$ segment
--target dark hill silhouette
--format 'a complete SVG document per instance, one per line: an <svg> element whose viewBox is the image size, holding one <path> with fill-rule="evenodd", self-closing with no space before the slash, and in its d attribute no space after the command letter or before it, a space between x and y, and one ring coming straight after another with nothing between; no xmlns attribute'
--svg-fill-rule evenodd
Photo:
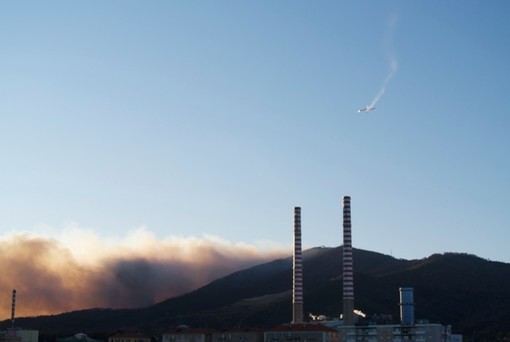
<svg viewBox="0 0 510 342"><path fill-rule="evenodd" d="M510 337L510 264L490 261L471 255L454 253L438 254L419 260L404 260L369 251L354 249L355 283L355 307L368 314L392 314L394 323L398 323L398 287L415 287L416 318L425 318L433 322L452 325L453 331L465 335L464 340L469 342L472 337L494 339L504 336ZM237 326L271 326L291 321L292 258L288 257L246 269L214 281L199 289L184 295L169 299L147 308L123 310L103 309L84 310L50 316L19 318L15 321L18 326L37 329L43 334L69 335L78 332L87 332L90 336L107 335L115 331L138 329L157 336L172 326L183 325L217 328ZM342 309L342 247L332 248L314 248L304 252L304 312L338 317ZM10 327L10 321L3 321L0 327Z"/></svg>

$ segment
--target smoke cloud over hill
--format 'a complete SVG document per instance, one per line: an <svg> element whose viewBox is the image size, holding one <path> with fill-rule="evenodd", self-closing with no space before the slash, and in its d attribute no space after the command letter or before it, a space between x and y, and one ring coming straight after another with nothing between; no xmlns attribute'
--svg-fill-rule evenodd
<svg viewBox="0 0 510 342"><path fill-rule="evenodd" d="M290 251L281 247L262 248L241 243L234 243L212 236L196 237L169 237L161 240L141 227L121 241L102 239L92 232L75 227L67 230L60 238L54 238L26 233L18 233L1 236L0 263L3 275L0 279L0 305L5 320L10 317L12 288L17 290L16 317L52 314L88 308L124 308L143 307L190 291L235 271L283 256L288 256Z"/></svg>

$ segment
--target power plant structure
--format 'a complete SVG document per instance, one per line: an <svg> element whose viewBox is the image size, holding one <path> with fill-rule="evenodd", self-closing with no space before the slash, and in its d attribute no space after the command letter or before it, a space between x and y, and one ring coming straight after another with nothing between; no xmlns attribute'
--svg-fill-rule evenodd
<svg viewBox="0 0 510 342"><path fill-rule="evenodd" d="M13 289L12 294L11 314L11 320L12 328L16 327L15 326L15 314L16 296L16 289Z"/></svg>
<svg viewBox="0 0 510 342"><path fill-rule="evenodd" d="M31 329L25 329L15 326L15 319L16 301L17 293L16 289L12 289L11 314L11 327L9 328L7 327L5 331L0 331L0 342L38 342L39 338L39 331Z"/></svg>
<svg viewBox="0 0 510 342"><path fill-rule="evenodd" d="M414 312L414 289L407 287L399 287L400 299L400 316L402 325L412 325L415 323Z"/></svg>
<svg viewBox="0 0 510 342"><path fill-rule="evenodd" d="M329 320L323 315L312 316L312 322L304 322L304 283L302 243L301 207L294 207L293 226L292 298L292 319L291 324L284 324L265 330L258 328L244 328L238 327L220 330L195 328L190 328L184 325L178 327L172 331L164 333L161 342L194 342L198 341L213 342L234 342L238 341L253 342L287 342L291 341L328 342L402 342L406 341L425 342L462 342L462 336L451 334L451 327L416 319L415 312L414 289L410 287L399 287L400 322L396 323L386 324L393 319L390 314L384 321L375 317L360 317L360 311L355 310L354 299L354 254L352 243L351 196L342 197L343 228L342 261L337 264L342 267L342 304L337 306L343 309L341 319ZM16 289L12 290L11 322L13 326L4 333L0 332L0 342L38 342L38 331L15 328Z"/></svg>
<svg viewBox="0 0 510 342"><path fill-rule="evenodd" d="M351 215L350 196L344 196L343 199L343 321L344 325L352 326L354 323L354 285L353 266L352 243L351 220Z"/></svg>
<svg viewBox="0 0 510 342"><path fill-rule="evenodd" d="M301 207L294 207L294 242L293 265L293 318L292 322L295 324L303 323L303 279L302 256L301 231Z"/></svg>
<svg viewBox="0 0 510 342"><path fill-rule="evenodd" d="M368 342L391 341L395 342L406 341L458 342L462 341L462 336L451 334L451 326L444 326L440 324L432 324L425 321L416 321L414 311L414 289L410 287L400 287L400 320L399 324L380 324L379 321L360 317L354 306L354 263L352 242L351 197L346 195L342 198L343 216L342 273L343 296L342 301L343 312L340 320L330 321L319 319L307 324L320 324L338 331L338 342L356 342L363 341ZM296 331L288 331L289 336L295 339L307 339L304 334L314 329L306 328L307 323L303 323L303 275L301 241L301 207L294 207L294 237L293 272L293 300L292 323ZM324 317L322 314L316 317ZM300 329L301 333L296 332Z"/></svg>

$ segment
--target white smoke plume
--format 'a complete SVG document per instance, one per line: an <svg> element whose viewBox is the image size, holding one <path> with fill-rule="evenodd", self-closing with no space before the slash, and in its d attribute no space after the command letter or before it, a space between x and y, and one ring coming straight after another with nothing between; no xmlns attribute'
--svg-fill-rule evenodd
<svg viewBox="0 0 510 342"><path fill-rule="evenodd" d="M363 312L360 310L355 309L354 311L353 309L354 314L356 314L358 316L365 318L367 315Z"/></svg>
<svg viewBox="0 0 510 342"><path fill-rule="evenodd" d="M393 41L392 43L394 33L397 23L397 17L398 16L394 15L389 18L388 23L388 28L385 36L383 42L383 47L385 51L389 64L390 69L389 73L383 83L381 88L368 107L373 109L377 103L385 92L387 85L390 80L394 75L397 70L398 66L397 60L393 48Z"/></svg>
<svg viewBox="0 0 510 342"><path fill-rule="evenodd" d="M0 315L6 318L10 316L10 305L12 289L17 289L16 313L18 317L59 313L88 308L125 308L144 307L198 288L214 280L241 269L289 255L291 249L264 243L265 247L231 242L214 236L192 237L169 237L160 239L142 227L131 232L126 238L119 240L101 238L95 233L73 225L64 229L58 238L30 233L13 233L0 236L0 266L2 270L0 283Z"/></svg>

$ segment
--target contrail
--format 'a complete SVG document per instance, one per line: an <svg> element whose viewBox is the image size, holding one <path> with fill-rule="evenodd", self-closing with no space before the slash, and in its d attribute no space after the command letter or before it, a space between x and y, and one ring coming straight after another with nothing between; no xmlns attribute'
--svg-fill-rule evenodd
<svg viewBox="0 0 510 342"><path fill-rule="evenodd" d="M397 17L398 16L394 15L389 18L388 27L383 43L386 55L389 62L390 70L388 75L384 81L381 88L368 107L369 108L374 108L377 103L385 92L388 83L393 76L397 70L398 66L397 60L392 47L392 43L393 33L395 29L397 22Z"/></svg>

